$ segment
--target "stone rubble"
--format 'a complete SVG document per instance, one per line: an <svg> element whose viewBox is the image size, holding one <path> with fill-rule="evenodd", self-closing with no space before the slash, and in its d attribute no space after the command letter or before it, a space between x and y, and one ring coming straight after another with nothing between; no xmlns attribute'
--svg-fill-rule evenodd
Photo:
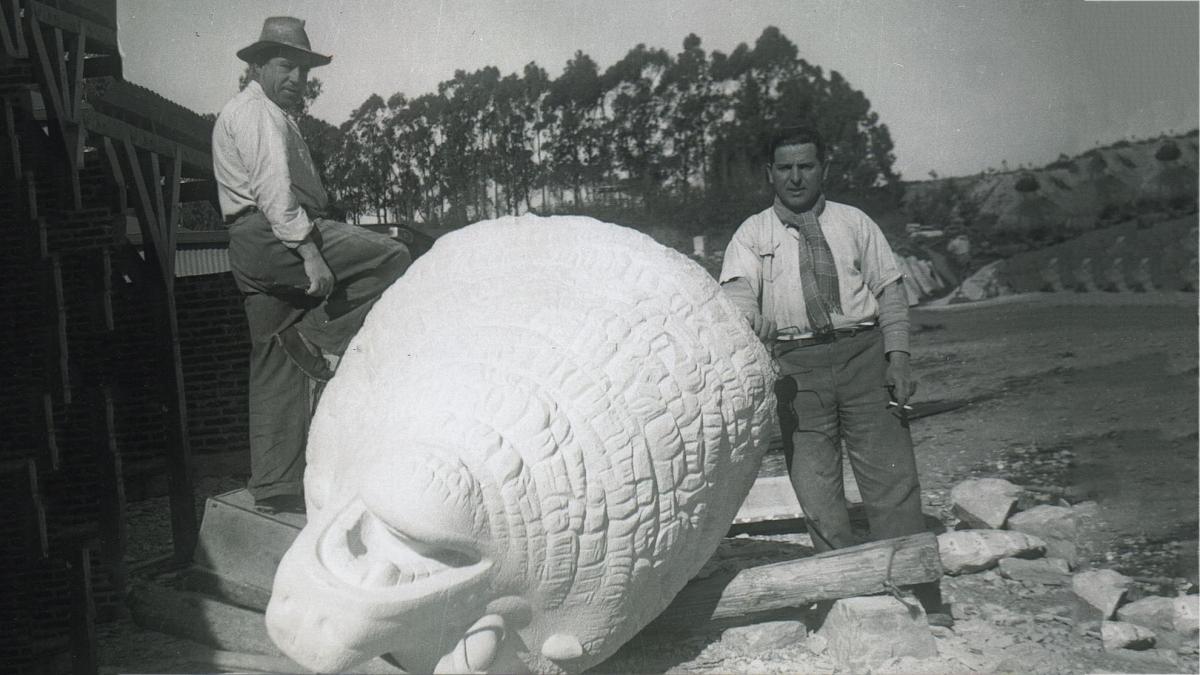
<svg viewBox="0 0 1200 675"><path fill-rule="evenodd" d="M1135 624L1118 621L1104 621L1101 626L1102 642L1105 651L1112 651L1118 649L1125 649L1144 650L1153 647L1156 641L1156 634L1149 629Z"/></svg>
<svg viewBox="0 0 1200 675"><path fill-rule="evenodd" d="M826 639L830 655L842 667L859 670L871 667L894 657L907 656L921 658L937 656L937 647L928 626L925 614L918 603L906 604L891 596L867 596L842 599L834 602L818 633Z"/></svg>
<svg viewBox="0 0 1200 675"><path fill-rule="evenodd" d="M963 481L952 488L950 495L955 515L973 528L998 529L1002 528L1023 492L1022 488L1006 480L994 478L982 478Z"/></svg>
<svg viewBox="0 0 1200 675"><path fill-rule="evenodd" d="M1077 541L1080 523L1078 514L1070 507L1047 505L1040 505L1010 516L1007 523L1010 530L1021 532L1039 537L1046 542L1046 554L1051 557L1057 557L1066 560L1072 569L1078 565L1079 557Z"/></svg>
<svg viewBox="0 0 1200 675"><path fill-rule="evenodd" d="M1047 544L1037 537L1022 533L1002 530L960 530L946 532L938 535L938 542L943 571L950 575L988 570L996 566L1001 559L1021 556L1028 557L1041 555L1047 549Z"/></svg>
<svg viewBox="0 0 1200 675"><path fill-rule="evenodd" d="M1101 569L1081 572L1074 575L1071 581L1072 588L1076 595L1089 605L1099 611L1103 619L1108 619L1114 615L1119 604L1132 584L1132 579L1113 570Z"/></svg>

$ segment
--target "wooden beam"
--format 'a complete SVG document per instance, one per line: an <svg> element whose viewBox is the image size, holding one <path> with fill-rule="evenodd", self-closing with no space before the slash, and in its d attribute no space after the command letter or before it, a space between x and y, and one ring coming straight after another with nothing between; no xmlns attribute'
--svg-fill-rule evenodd
<svg viewBox="0 0 1200 675"><path fill-rule="evenodd" d="M22 511L11 515L17 519L18 526L21 530L22 540L16 544L23 547L30 561L46 558L49 554L49 543L44 509L42 502L38 478L37 464L32 458L21 460L0 462L0 472L7 474L15 474L12 484L18 491L17 502L29 505Z"/></svg>
<svg viewBox="0 0 1200 675"><path fill-rule="evenodd" d="M9 57L20 59L25 59L28 55L21 19L21 10L17 0L0 0L0 43Z"/></svg>
<svg viewBox="0 0 1200 675"><path fill-rule="evenodd" d="M19 181L23 175L20 148L21 135L17 133L13 101L9 98L5 97L1 99L3 104L4 123L10 149L13 169L13 178Z"/></svg>
<svg viewBox="0 0 1200 675"><path fill-rule="evenodd" d="M123 219L128 208L128 188L122 168L120 158L111 138L104 136L101 141L109 166L110 174L116 184L118 192L118 201L117 210Z"/></svg>
<svg viewBox="0 0 1200 675"><path fill-rule="evenodd" d="M34 46L34 56L40 81L42 84L41 91L47 103L47 109L51 116L60 121L66 119L66 115L60 82L56 74L58 70L49 53L44 32L35 14L30 13L27 17L30 29L30 33ZM61 57L61 43L59 53Z"/></svg>
<svg viewBox="0 0 1200 675"><path fill-rule="evenodd" d="M57 471L61 465L61 455L57 441L57 434L55 428L55 420L53 402L53 397L48 393L43 393L40 398L40 411L41 431L43 435L42 441L45 451L46 463L50 469Z"/></svg>
<svg viewBox="0 0 1200 675"><path fill-rule="evenodd" d="M71 74L65 81L69 82L70 88L69 95L65 98L70 101L71 116L72 120L78 120L83 101L83 82L86 58L87 37L85 25L76 35L70 54L71 62Z"/></svg>
<svg viewBox="0 0 1200 675"><path fill-rule="evenodd" d="M113 398L109 387L102 387L99 392L99 427L96 431L100 442L96 445L99 451L98 464L102 477L101 483L104 487L100 502L102 513L100 519L100 552L105 565L110 572L115 590L120 596L124 595L127 580L124 556L128 540L128 530L125 511L125 496L121 457L117 440Z"/></svg>
<svg viewBox="0 0 1200 675"><path fill-rule="evenodd" d="M111 53L115 54L119 53L119 47L117 31L94 21L91 21L80 16L51 7L35 0L27 0L28 10L27 14L41 22L61 29L69 33L78 34L85 31L90 35L97 48L97 52Z"/></svg>
<svg viewBox="0 0 1200 675"><path fill-rule="evenodd" d="M113 279L114 272L112 262L112 256L110 247L106 247L101 250L101 271L102 275L101 300L105 329L109 331L115 331L115 321L113 300L114 296ZM123 214L120 220L124 220Z"/></svg>
<svg viewBox="0 0 1200 675"><path fill-rule="evenodd" d="M165 234L167 242L166 250L170 253L169 263L170 269L171 289L173 292L176 243L180 213L180 185L182 177L182 162L178 151L174 156L166 176L166 184L162 187L166 193L164 197L164 208Z"/></svg>
<svg viewBox="0 0 1200 675"><path fill-rule="evenodd" d="M160 136L117 119L92 110L84 109L81 113L80 120L85 129L95 134L111 138L115 141L122 142L127 140L137 147L168 157L178 153L184 166L194 168L206 175L211 175L212 169L211 154L185 145L179 145Z"/></svg>
<svg viewBox="0 0 1200 675"><path fill-rule="evenodd" d="M64 295L61 264L57 255L51 255L48 260L47 280L50 305L50 328L52 335L52 346L48 355L49 361L48 365L50 377L53 381L46 383L59 393L59 401L65 405L71 404L71 392L68 367L69 361L69 349L67 335L67 319Z"/></svg>
<svg viewBox="0 0 1200 675"><path fill-rule="evenodd" d="M802 606L818 601L891 592L895 587L934 581L941 579L942 571L936 537L931 531L918 534L845 548L805 558L744 569L732 577L711 578L690 582L652 625L661 628L695 624L703 621L724 619L772 610Z"/></svg>
<svg viewBox="0 0 1200 675"><path fill-rule="evenodd" d="M163 275L165 287L170 287L172 282L165 282L167 269L164 262L168 254L164 249L155 201L147 183L147 178L140 155L131 140L125 139L123 143L126 174L134 189L134 206L138 219L144 242L148 242L150 246L144 246L148 262L154 265ZM155 184L154 190L161 194L160 188Z"/></svg>
<svg viewBox="0 0 1200 675"><path fill-rule="evenodd" d="M71 639L72 673L98 673L98 645L95 625L96 611L93 590L91 564L91 550L85 546L76 550L75 554L70 561L71 569L71 596L72 600L71 623Z"/></svg>
<svg viewBox="0 0 1200 675"><path fill-rule="evenodd" d="M53 43L53 50L52 54L55 67L55 77L59 90L59 96L62 103L64 119L73 119L73 109L70 103L72 99L68 77L67 52L65 46L64 34L61 28L55 27L52 29Z"/></svg>
<svg viewBox="0 0 1200 675"><path fill-rule="evenodd" d="M184 376L182 366L180 339L173 283L169 283L165 288L165 310L167 322L169 369L167 407L168 426L167 433L167 445L168 485L174 549L178 563L185 564L191 563L198 535L198 525L195 504Z"/></svg>

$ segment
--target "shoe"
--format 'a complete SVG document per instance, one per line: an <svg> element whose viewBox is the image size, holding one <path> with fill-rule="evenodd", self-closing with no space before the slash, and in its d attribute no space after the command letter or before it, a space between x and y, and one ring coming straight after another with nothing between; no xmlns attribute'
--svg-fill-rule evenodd
<svg viewBox="0 0 1200 675"><path fill-rule="evenodd" d="M303 495L287 494L255 499L255 508L260 511L269 515L273 515L283 513L287 513L303 515L306 514L306 509Z"/></svg>
<svg viewBox="0 0 1200 675"><path fill-rule="evenodd" d="M307 341L299 331L296 325L292 325L275 335L276 340L284 350L291 361L309 378L322 383L328 382L333 377L333 372L320 350Z"/></svg>

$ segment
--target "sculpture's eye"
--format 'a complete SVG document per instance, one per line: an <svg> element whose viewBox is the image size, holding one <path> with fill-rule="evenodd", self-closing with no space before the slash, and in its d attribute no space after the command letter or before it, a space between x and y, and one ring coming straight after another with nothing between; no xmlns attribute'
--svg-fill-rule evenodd
<svg viewBox="0 0 1200 675"><path fill-rule="evenodd" d="M344 582L361 587L389 587L417 583L448 570L471 566L479 561L478 555L459 547L441 546L434 542L422 541L392 529L359 502L342 514L324 536L320 548L321 559L325 566Z"/></svg>

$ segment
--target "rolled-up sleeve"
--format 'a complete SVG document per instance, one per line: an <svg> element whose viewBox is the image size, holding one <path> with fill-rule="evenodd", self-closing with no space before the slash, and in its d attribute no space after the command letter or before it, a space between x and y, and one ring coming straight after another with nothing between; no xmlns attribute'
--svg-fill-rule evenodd
<svg viewBox="0 0 1200 675"><path fill-rule="evenodd" d="M886 286L902 278L902 272L894 253L882 232L876 223L864 214L860 223L862 242L862 271L865 282L873 295L878 296Z"/></svg>
<svg viewBox="0 0 1200 675"><path fill-rule="evenodd" d="M752 317L761 311L758 302L761 293L762 277L762 266L761 257L756 254L748 233L749 228L745 223L735 233L725 251L719 281L726 294L743 313Z"/></svg>
<svg viewBox="0 0 1200 675"><path fill-rule="evenodd" d="M239 144L239 153L248 172L249 185L253 199L270 224L275 235L285 245L293 248L304 242L311 232L313 224L293 193L288 157L286 121L277 118L265 108L249 109L239 119L238 137L244 142Z"/></svg>

